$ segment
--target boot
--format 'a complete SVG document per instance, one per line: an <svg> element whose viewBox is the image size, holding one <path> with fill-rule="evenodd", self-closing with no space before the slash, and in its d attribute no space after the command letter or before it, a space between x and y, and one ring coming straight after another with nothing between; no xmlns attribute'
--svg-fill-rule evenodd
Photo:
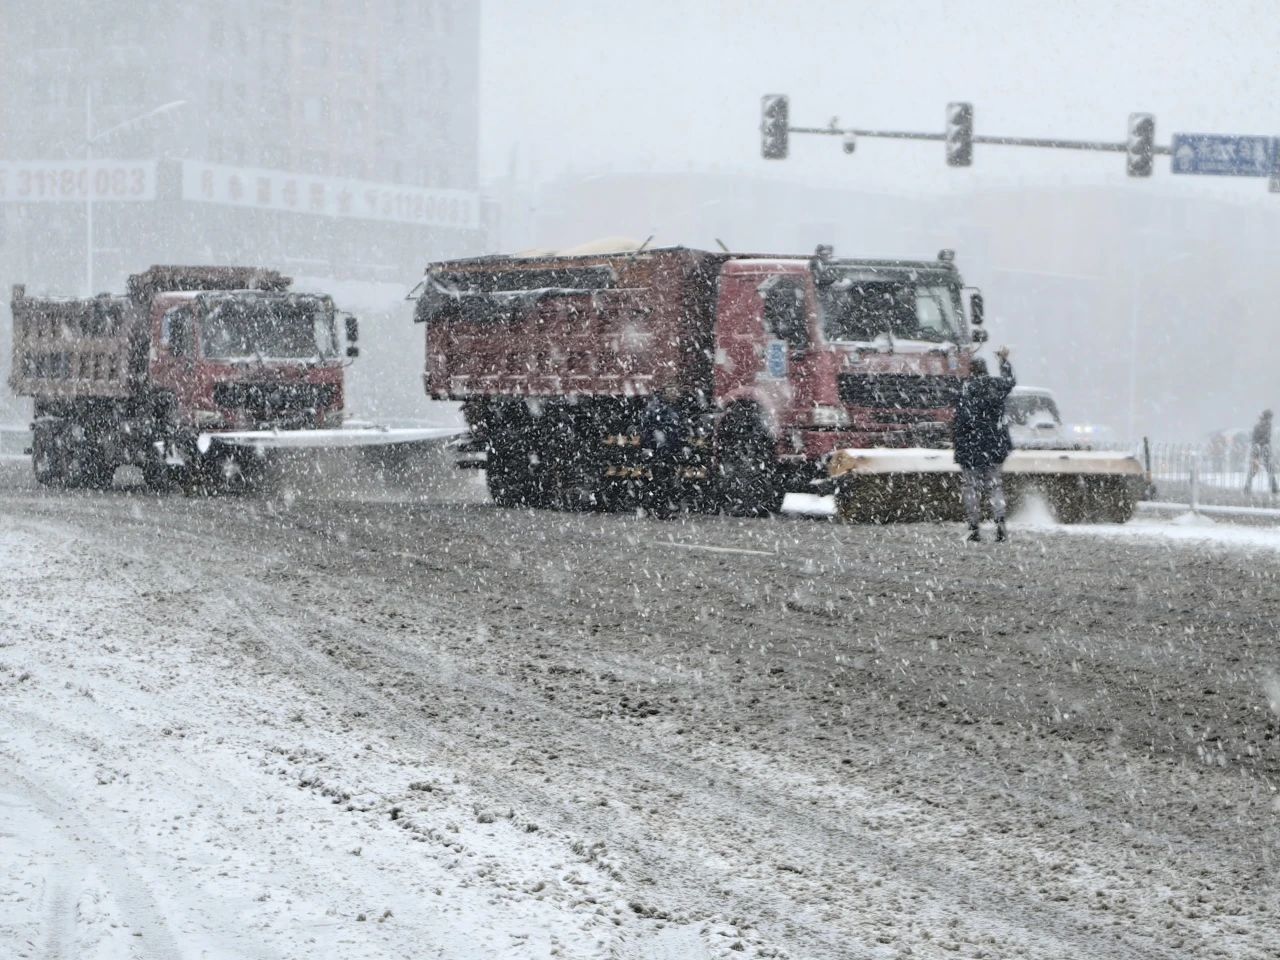
<svg viewBox="0 0 1280 960"><path fill-rule="evenodd" d="M969 533L966 539L967 542L981 542L982 538L980 532L979 526L976 524L971 524L969 528Z"/></svg>
<svg viewBox="0 0 1280 960"><path fill-rule="evenodd" d="M1007 533L1005 523L1003 519L997 521L995 538L996 542L1005 542L1007 539Z"/></svg>

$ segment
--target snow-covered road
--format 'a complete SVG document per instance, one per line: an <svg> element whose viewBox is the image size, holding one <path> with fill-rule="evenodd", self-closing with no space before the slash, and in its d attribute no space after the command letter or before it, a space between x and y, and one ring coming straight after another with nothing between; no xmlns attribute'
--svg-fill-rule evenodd
<svg viewBox="0 0 1280 960"><path fill-rule="evenodd" d="M0 494L0 955L35 958L739 957L1269 957L1280 936L1275 880L1280 823L1280 568L1267 546L1021 528L1008 549L966 549L948 527L855 528L808 520L671 522L498 510L476 502L384 496L375 502L155 498L129 492L45 494L15 482Z"/></svg>

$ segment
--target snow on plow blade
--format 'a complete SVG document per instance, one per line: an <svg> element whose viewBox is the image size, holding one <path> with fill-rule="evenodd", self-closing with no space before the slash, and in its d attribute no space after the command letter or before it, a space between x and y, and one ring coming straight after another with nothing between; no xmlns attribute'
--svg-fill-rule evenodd
<svg viewBox="0 0 1280 960"><path fill-rule="evenodd" d="M960 501L960 472L952 450L918 448L896 449L869 448L838 450L829 461L828 474L835 483L838 514L842 519L855 522L881 522L964 519ZM1030 495L1041 494L1058 522L1126 522L1131 516L1146 479L1141 464L1131 455L1109 451L1061 450L1015 450L1003 466L1004 484L1011 511Z"/></svg>
<svg viewBox="0 0 1280 960"><path fill-rule="evenodd" d="M354 429L272 430L211 432L201 434L198 440L198 447L204 452L214 442L265 449L326 449L424 442L451 438L467 433L466 427L392 428L373 427Z"/></svg>

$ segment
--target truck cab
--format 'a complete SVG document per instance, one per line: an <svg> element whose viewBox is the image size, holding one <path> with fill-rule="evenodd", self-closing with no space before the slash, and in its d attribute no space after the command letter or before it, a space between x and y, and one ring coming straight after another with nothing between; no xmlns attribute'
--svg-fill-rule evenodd
<svg viewBox="0 0 1280 960"><path fill-rule="evenodd" d="M343 367L334 307L330 297L281 291L233 290L160 292L152 300L150 310L151 337L150 374L155 388L170 393L175 418L180 426L197 430L284 429L315 428L338 425L343 409Z"/></svg>
<svg viewBox="0 0 1280 960"><path fill-rule="evenodd" d="M721 270L717 306L715 396L721 409L744 403L756 409L775 442L778 460L795 468L812 468L835 450L852 447L937 446L947 441L953 400L968 369L973 337L965 313L962 280L948 256L936 261L875 261L837 260L821 249L813 259L748 257L726 260Z"/></svg>

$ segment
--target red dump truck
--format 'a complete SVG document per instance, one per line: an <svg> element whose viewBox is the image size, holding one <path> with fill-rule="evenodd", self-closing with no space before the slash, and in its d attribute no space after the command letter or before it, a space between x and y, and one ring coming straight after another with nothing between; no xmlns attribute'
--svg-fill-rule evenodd
<svg viewBox="0 0 1280 960"><path fill-rule="evenodd" d="M951 397L968 364L969 327L963 315L961 278L949 258L923 262L838 260L823 248L814 257L729 254L669 248L582 256L490 257L433 264L426 273L415 316L427 325L426 390L433 398L461 400L495 500L512 504L623 507L640 502L648 472L642 456L638 425L647 396L673 388L692 426L693 454L683 466L689 504L745 515L778 510L785 491L811 489L833 452L844 447L912 446L941 441L946 434Z"/></svg>
<svg viewBox="0 0 1280 960"><path fill-rule="evenodd" d="M959 510L954 462L949 452L951 407L982 332L982 295L965 288L950 251L921 261L842 259L820 246L813 256L719 253L673 248L577 255L494 256L429 264L417 297L415 320L426 324L426 393L436 399L461 400L472 437L464 459L486 469L489 490L499 504L611 509L642 504L653 474L641 448L641 415L648 398L662 392L687 420L691 440L678 466L681 499L690 507L752 516L777 511L787 491L835 490L841 515L852 520L954 515ZM1042 452L1038 458L1010 468L1020 479L1049 489L1051 503L1064 519L1123 519L1131 511L1136 460L1075 463L1070 452ZM1014 498L1024 486L1011 482Z"/></svg>
<svg viewBox="0 0 1280 960"><path fill-rule="evenodd" d="M250 476L261 459L255 445L229 442L238 438L339 426L344 411L344 354L355 356L354 345L342 350L334 303L328 296L293 292L290 279L272 270L244 267L155 266L129 278L127 294L67 299L28 296L23 286L14 286L12 390L34 400L32 455L36 479L44 485L107 487L120 465L138 465L149 488L217 485ZM356 321L346 318L346 342L356 340Z"/></svg>

